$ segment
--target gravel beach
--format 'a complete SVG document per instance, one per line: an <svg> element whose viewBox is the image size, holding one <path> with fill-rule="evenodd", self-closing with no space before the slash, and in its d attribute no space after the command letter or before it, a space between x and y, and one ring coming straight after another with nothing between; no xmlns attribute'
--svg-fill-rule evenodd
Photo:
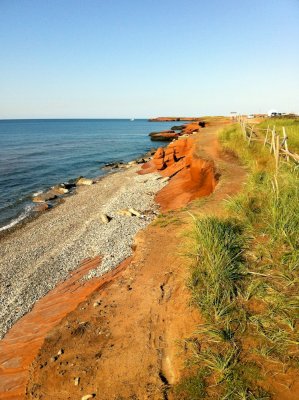
<svg viewBox="0 0 299 400"><path fill-rule="evenodd" d="M87 278L100 275L112 269L132 253L131 245L137 232L145 227L154 218L158 208L154 203L154 194L167 184L156 174L141 176L136 174L139 168L132 165L129 169L107 176L92 186L84 186L77 188L75 195L66 198L64 203L53 209L43 214L39 217L0 239L0 338L2 338L11 326L21 317L31 309L35 302L47 293L59 282L65 279L72 270L76 269L83 259L100 255L104 258L98 269L90 271ZM142 217L121 215L117 214L118 210L132 208L140 213ZM110 222L105 224L101 219L102 212L112 218Z"/></svg>

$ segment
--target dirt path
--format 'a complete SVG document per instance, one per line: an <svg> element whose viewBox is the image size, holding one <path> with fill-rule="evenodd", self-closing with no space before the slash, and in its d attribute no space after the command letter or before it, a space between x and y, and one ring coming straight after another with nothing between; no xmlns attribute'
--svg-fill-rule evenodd
<svg viewBox="0 0 299 400"><path fill-rule="evenodd" d="M64 316L71 312L95 290L113 278L125 268L128 262L121 263L120 266L103 277L81 282L81 278L90 270L97 267L100 263L101 259L97 257L91 260L86 260L76 271L72 273L68 279L60 284L36 304L31 312L18 321L0 343L0 399L8 399L19 400L24 398L25 390L28 378L28 370L44 340L49 331L62 320Z"/></svg>
<svg viewBox="0 0 299 400"><path fill-rule="evenodd" d="M44 344L31 368L27 399L78 399L87 394L95 394L100 400L125 399L171 399L171 394L167 392L167 387L179 380L185 357L183 340L191 337L200 319L198 312L190 306L190 294L186 287L186 280L188 272L188 260L180 254L184 240L182 235L190 224L190 215L184 211L176 211L171 217L159 220L137 235L135 253L131 264L115 278L97 290L73 312L63 319L45 340ZM239 191L245 177L245 171L236 161L220 152L216 133L219 127L206 128L198 137L197 147L198 156L214 160L219 176L219 182L215 191L200 208L194 203L189 208L193 213L202 212L216 212L221 209L220 200ZM64 354L55 357L61 348Z"/></svg>

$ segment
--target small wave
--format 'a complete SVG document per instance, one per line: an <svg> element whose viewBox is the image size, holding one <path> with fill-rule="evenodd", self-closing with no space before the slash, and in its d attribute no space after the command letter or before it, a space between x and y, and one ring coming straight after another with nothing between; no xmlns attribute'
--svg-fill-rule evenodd
<svg viewBox="0 0 299 400"><path fill-rule="evenodd" d="M38 196L43 193L43 191L41 190L39 191L38 191L32 194L33 198L34 197Z"/></svg>
<svg viewBox="0 0 299 400"><path fill-rule="evenodd" d="M2 227L0 227L0 232L8 229L11 228L19 223L27 217L29 216L32 210L33 206L31 205L26 205L25 208L24 212L21 213L17 218L13 220L8 224Z"/></svg>

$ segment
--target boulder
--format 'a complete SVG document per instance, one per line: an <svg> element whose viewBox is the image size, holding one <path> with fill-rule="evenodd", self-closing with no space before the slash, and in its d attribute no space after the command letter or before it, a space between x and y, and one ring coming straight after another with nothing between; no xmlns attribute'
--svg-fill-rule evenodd
<svg viewBox="0 0 299 400"><path fill-rule="evenodd" d="M36 205L33 209L34 212L43 212L49 209L49 205L47 203L44 203Z"/></svg>
<svg viewBox="0 0 299 400"><path fill-rule="evenodd" d="M49 201L57 198L57 194L53 191L52 190L45 193L40 194L32 198L33 203L34 202L41 203Z"/></svg>
<svg viewBox="0 0 299 400"><path fill-rule="evenodd" d="M52 189L53 192L59 195L67 194L70 191L66 188L61 186L54 186Z"/></svg>
<svg viewBox="0 0 299 400"><path fill-rule="evenodd" d="M60 186L66 189L68 189L68 190L73 188L76 187L76 183L74 182L67 182L60 185Z"/></svg>
<svg viewBox="0 0 299 400"><path fill-rule="evenodd" d="M174 132L172 133L164 133L163 132L159 133L151 134L151 140L154 141L171 141L175 139L178 139L179 135L179 134Z"/></svg>
<svg viewBox="0 0 299 400"><path fill-rule="evenodd" d="M164 131L156 132L152 132L148 135L151 137L156 135L171 134L176 133L172 130L166 130Z"/></svg>
<svg viewBox="0 0 299 400"><path fill-rule="evenodd" d="M174 131L180 130L179 131L183 130L186 126L187 125L177 125L179 126L174 126L170 129Z"/></svg>
<svg viewBox="0 0 299 400"><path fill-rule="evenodd" d="M80 178L76 183L77 186L83 186L87 185L88 186L93 184L95 182L91 179L85 178Z"/></svg>

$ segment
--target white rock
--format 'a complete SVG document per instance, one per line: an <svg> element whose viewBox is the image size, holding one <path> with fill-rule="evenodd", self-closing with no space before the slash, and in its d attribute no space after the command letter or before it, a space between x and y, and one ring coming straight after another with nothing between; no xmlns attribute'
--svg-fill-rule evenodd
<svg viewBox="0 0 299 400"><path fill-rule="evenodd" d="M109 223L110 219L109 218L106 214L102 213L100 216L100 219L103 224L105 224Z"/></svg>
<svg viewBox="0 0 299 400"><path fill-rule="evenodd" d="M70 191L67 189L62 187L56 186L55 186L52 188L53 192L54 192L58 194L66 194Z"/></svg>
<svg viewBox="0 0 299 400"><path fill-rule="evenodd" d="M74 385L77 386L78 386L80 381L80 377L76 377L75 379L74 377Z"/></svg>
<svg viewBox="0 0 299 400"><path fill-rule="evenodd" d="M122 210L118 210L117 213L118 215L125 216L132 216L132 213L127 209L120 209Z"/></svg>
<svg viewBox="0 0 299 400"><path fill-rule="evenodd" d="M138 217L141 217L141 214L137 211L132 208L129 208L128 211L132 214Z"/></svg>
<svg viewBox="0 0 299 400"><path fill-rule="evenodd" d="M85 178L80 178L76 183L77 186L86 185L91 185L95 182L91 179Z"/></svg>

